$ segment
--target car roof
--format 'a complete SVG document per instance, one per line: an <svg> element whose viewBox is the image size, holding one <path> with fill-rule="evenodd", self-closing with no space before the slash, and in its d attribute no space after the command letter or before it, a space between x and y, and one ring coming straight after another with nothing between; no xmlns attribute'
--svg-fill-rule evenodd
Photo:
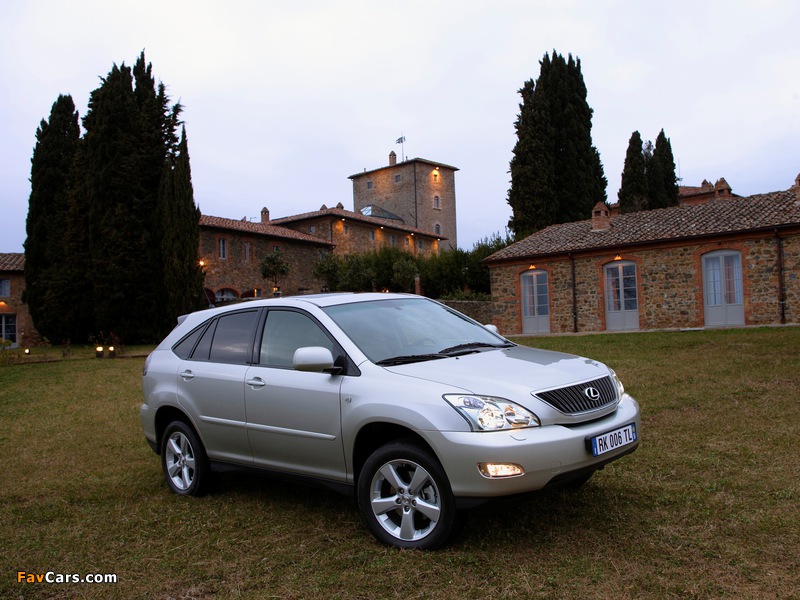
<svg viewBox="0 0 800 600"><path fill-rule="evenodd" d="M336 305L396 299L406 299L415 298L424 299L424 297L412 294L388 293L360 293L340 292L338 293L327 293L260 299L255 299L234 303L190 313L192 315L202 314L204 318L220 313L258 307L300 307L309 304L322 308ZM191 315L185 314L178 317L178 323L182 323Z"/></svg>

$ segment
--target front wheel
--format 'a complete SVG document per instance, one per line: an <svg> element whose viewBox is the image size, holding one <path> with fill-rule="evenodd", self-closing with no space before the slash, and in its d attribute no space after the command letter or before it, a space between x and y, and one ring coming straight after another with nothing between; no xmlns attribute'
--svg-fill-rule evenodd
<svg viewBox="0 0 800 600"><path fill-rule="evenodd" d="M427 451L408 441L395 441L380 447L366 461L359 475L357 493L359 508L370 531L382 543L403 548L434 549L445 543L453 530L455 519L455 503L448 480L439 462Z"/></svg>
<svg viewBox="0 0 800 600"><path fill-rule="evenodd" d="M198 496L204 492L210 475L210 469L205 451L201 442L191 426L182 421L173 421L166 428L163 435L161 453L162 467L166 481L173 492L181 495Z"/></svg>

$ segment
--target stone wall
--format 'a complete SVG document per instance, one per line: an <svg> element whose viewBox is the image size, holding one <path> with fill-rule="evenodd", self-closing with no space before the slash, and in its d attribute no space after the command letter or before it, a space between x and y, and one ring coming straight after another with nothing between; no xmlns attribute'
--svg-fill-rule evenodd
<svg viewBox="0 0 800 600"><path fill-rule="evenodd" d="M327 246L318 246L288 239L257 236L231 230L216 230L208 228L201 228L200 237L200 258L204 264L205 277L204 286L214 293L222 289L231 289L239 296L252 296L254 291L256 296L268 297L272 295L273 282L264 280L261 275L260 264L266 254L279 249L290 268L288 275L279 279L279 286L283 295L292 295L321 291L321 284L310 274L313 266ZM226 240L227 250L227 258L219 258L219 241L222 237ZM246 255L245 244L250 244L250 254L249 261Z"/></svg>
<svg viewBox="0 0 800 600"><path fill-rule="evenodd" d="M606 331L604 296L604 266L617 260L630 261L636 265L639 306L639 328L643 330L704 327L704 304L702 284L702 256L715 250L733 250L741 253L745 325L779 324L781 319L779 294L777 242L773 234L765 233L735 239L707 241L690 244L667 243L654 247L574 257L577 331ZM517 334L522 332L520 276L533 266L548 273L551 333L565 333L574 331L573 310L572 263L567 255L534 262L524 261L490 267L494 321L503 334ZM794 233L782 238L786 323L800 323L800 234Z"/></svg>
<svg viewBox="0 0 800 600"><path fill-rule="evenodd" d="M443 300L438 301L456 310L482 324L490 324L493 322L492 317L493 306L491 302L487 301L465 301Z"/></svg>
<svg viewBox="0 0 800 600"><path fill-rule="evenodd" d="M22 302L22 297L25 287L24 271L0 271L0 279L9 279L10 296L0 297L0 314L15 315L16 325L16 346L20 348L39 345L44 341L34 326L27 305Z"/></svg>
<svg viewBox="0 0 800 600"><path fill-rule="evenodd" d="M442 249L457 247L457 234L455 180L455 171L451 168L440 166L424 161L410 160L352 177L353 185L354 211L358 211L367 206L376 204L402 218L405 224L434 234L436 223L441 227L440 235L447 239L442 241ZM438 195L439 205L435 206L435 199Z"/></svg>

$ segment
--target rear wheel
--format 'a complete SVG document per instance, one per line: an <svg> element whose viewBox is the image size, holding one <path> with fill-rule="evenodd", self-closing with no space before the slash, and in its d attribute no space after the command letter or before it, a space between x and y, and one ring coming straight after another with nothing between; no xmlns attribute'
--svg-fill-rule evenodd
<svg viewBox="0 0 800 600"><path fill-rule="evenodd" d="M197 435L189 425L182 421L173 421L166 428L163 435L161 453L162 467L166 481L173 492L182 495L195 496L200 495L205 491L210 474L210 469L206 453Z"/></svg>
<svg viewBox="0 0 800 600"><path fill-rule="evenodd" d="M452 532L455 522L455 503L448 480L439 462L427 451L408 441L397 441L385 445L376 450L366 461L360 473L357 486L358 504L363 517L372 534L382 543L403 548L432 549L439 547L446 542Z"/></svg>

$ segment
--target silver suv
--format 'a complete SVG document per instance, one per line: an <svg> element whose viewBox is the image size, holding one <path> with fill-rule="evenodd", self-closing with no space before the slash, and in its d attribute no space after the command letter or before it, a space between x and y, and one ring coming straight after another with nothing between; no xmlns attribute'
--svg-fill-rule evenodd
<svg viewBox="0 0 800 600"><path fill-rule="evenodd" d="M484 326L437 302L418 296L394 294L334 294L261 300L188 314L148 357L143 372L144 403L139 411L146 439L160 457L167 484L176 494L197 495L205 490L212 470L240 467L311 479L354 494L367 526L380 542L400 547L433 549L443 544L453 530L457 510L493 498L533 491L554 484L582 485L597 469L637 448L640 432L639 407L610 368L590 359L519 346L500 336L494 326Z"/></svg>

